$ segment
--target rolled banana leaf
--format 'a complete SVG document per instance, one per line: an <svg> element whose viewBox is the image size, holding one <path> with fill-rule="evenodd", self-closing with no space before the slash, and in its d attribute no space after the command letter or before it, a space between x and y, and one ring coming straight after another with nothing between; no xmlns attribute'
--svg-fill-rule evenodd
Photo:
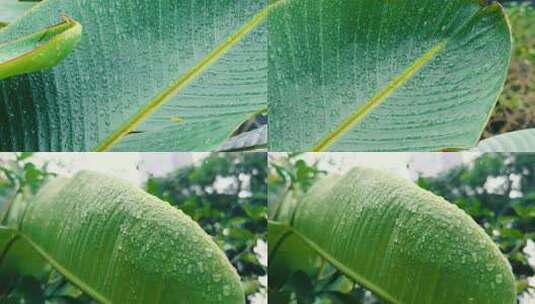
<svg viewBox="0 0 535 304"><path fill-rule="evenodd" d="M357 168L342 176L333 176L315 185L299 203L291 227L292 231L320 255L351 279L373 291L378 296L390 303L475 304L516 304L515 279L508 262L488 235L466 214L456 206L429 192L425 191L408 181L376 170Z"/></svg>
<svg viewBox="0 0 535 304"><path fill-rule="evenodd" d="M17 235L30 244L58 271L97 301L103 303L215 303L244 304L244 295L238 275L224 254L200 226L179 210L131 185L120 180L90 172L82 172L69 179L58 178L43 188L29 204L23 216Z"/></svg>
<svg viewBox="0 0 535 304"><path fill-rule="evenodd" d="M82 26L76 21L64 16L62 22L18 39L4 43L0 43L0 80L8 78L17 75L48 69L53 67L60 62L70 54L81 39L82 30Z"/></svg>

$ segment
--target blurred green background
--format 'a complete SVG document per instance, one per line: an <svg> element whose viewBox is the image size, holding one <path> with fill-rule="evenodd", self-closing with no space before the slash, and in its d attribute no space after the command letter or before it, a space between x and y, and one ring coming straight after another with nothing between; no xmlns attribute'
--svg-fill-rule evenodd
<svg viewBox="0 0 535 304"><path fill-rule="evenodd" d="M512 27L513 39L513 56L506 83L495 112L492 117L482 136L484 139L495 135L528 128L535 128L535 7L534 9L535 2L527 1L503 1Z"/></svg>

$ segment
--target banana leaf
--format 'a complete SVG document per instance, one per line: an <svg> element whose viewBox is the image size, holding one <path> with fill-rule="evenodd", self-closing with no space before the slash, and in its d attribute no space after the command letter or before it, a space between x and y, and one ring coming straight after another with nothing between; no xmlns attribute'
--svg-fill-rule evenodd
<svg viewBox="0 0 535 304"><path fill-rule="evenodd" d="M74 48L80 40L82 29L81 25L74 20L72 20L67 17L63 17L63 22L19 39L2 44L0 44L0 80L8 78L13 76L42 70L51 68L64 59Z"/></svg>
<svg viewBox="0 0 535 304"><path fill-rule="evenodd" d="M433 151L447 149L467 149L475 146L489 118L504 84L511 55L511 31L502 7L497 3L488 4L479 0L359 0L343 0L321 1L296 0L280 1L269 17L269 78L268 82L270 127L269 145L272 151Z"/></svg>
<svg viewBox="0 0 535 304"><path fill-rule="evenodd" d="M29 203L17 228L0 228L17 236L20 242L27 243L56 270L100 303L244 303L245 299L238 275L224 254L198 224L180 211L152 196L122 181L95 173L83 172L70 179L59 178L44 187Z"/></svg>
<svg viewBox="0 0 535 304"><path fill-rule="evenodd" d="M516 131L492 137L484 140L479 143L479 145L473 150L481 152L535 152L535 129L527 129L525 130Z"/></svg>
<svg viewBox="0 0 535 304"><path fill-rule="evenodd" d="M483 229L459 208L401 178L370 169L357 168L342 176L330 176L325 182L320 181L300 200L292 223L285 228L304 242L319 255L355 282L371 290L378 296L389 303L466 304L470 303L487 304L503 303L508 304L516 303L515 279L507 260ZM272 225L269 230L284 231L284 224Z"/></svg>
<svg viewBox="0 0 535 304"><path fill-rule="evenodd" d="M265 0L226 0L218 1L150 0L118 1L96 0L45 0L36 5L22 17L0 30L0 43L7 43L42 30L58 22L60 16L64 15L80 23L83 29L80 43L66 59L51 69L16 76L0 81L0 151L86 151L90 150L167 151L208 151L217 149L241 124L266 107L267 80L266 24L267 9Z"/></svg>

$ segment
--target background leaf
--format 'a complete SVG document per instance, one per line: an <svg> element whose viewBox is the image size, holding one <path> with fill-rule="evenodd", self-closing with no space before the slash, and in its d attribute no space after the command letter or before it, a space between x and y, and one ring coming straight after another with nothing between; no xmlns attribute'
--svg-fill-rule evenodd
<svg viewBox="0 0 535 304"><path fill-rule="evenodd" d="M482 152L531 152L535 151L535 129L527 129L508 133L490 138L482 141L479 144L474 150Z"/></svg>
<svg viewBox="0 0 535 304"><path fill-rule="evenodd" d="M221 147L221 151L234 151L255 148L257 149L266 147L267 143L268 126L265 125L261 127L252 131L246 132L234 137L228 141Z"/></svg>

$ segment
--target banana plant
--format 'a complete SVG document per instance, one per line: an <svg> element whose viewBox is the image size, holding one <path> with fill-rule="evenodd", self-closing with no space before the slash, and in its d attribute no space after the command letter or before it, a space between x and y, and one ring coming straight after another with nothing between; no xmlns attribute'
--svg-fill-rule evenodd
<svg viewBox="0 0 535 304"><path fill-rule="evenodd" d="M382 151L386 150L435 151L449 149L470 149L476 145L490 117L504 83L511 56L511 32L505 12L498 3L479 0L398 0L346 0L320 1L295 0L281 2L269 15L269 79L268 84L270 125L269 144L272 151Z"/></svg>
<svg viewBox="0 0 535 304"><path fill-rule="evenodd" d="M179 210L123 181L91 172L81 172L71 178L57 178L45 186L32 199L18 199L13 202L0 227L0 244L2 251L0 262L0 276L7 278L19 275L38 275L51 267L100 303L245 303L244 295L238 275L224 254L200 226Z"/></svg>
<svg viewBox="0 0 535 304"><path fill-rule="evenodd" d="M215 1L137 0L133 1L43 0L0 29L0 69L8 71L0 84L0 150L13 151L102 151L106 150L151 151L206 151L218 149L242 123L266 110L267 90L267 38L265 21L268 10L265 0ZM50 27L59 22L63 15L84 29L78 33L79 42L74 48L60 32L54 36ZM57 53L48 53L42 48L43 42L33 40L45 31ZM14 0L0 0L0 11L16 4ZM20 68L12 58L24 60L29 66L25 69ZM56 65L52 68L37 63L42 60Z"/></svg>
<svg viewBox="0 0 535 304"><path fill-rule="evenodd" d="M331 176L319 181L297 202L289 194L283 202L286 212L280 212L269 222L269 272L271 295L275 303L287 303L290 299L284 287L293 280L302 278L301 274L321 278L323 272L320 266L324 260L352 281L349 285L350 290L355 283L367 288L387 303L470 304L516 303L516 288L511 266L491 239L476 222L456 206L404 179L380 171L363 168L356 168L342 176Z"/></svg>

